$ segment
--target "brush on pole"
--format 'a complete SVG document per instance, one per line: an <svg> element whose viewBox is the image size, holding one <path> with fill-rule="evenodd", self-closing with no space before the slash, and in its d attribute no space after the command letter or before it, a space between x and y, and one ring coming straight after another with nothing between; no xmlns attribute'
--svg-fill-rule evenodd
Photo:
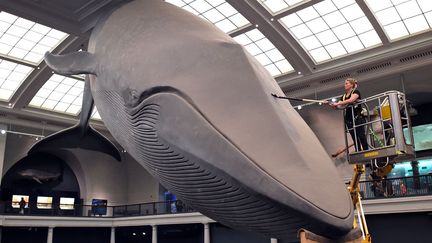
<svg viewBox="0 0 432 243"><path fill-rule="evenodd" d="M324 103L324 100L320 100L308 99L296 98L280 96L277 95L273 93L271 95L276 98L283 99L291 100L296 101L310 102L315 103Z"/></svg>

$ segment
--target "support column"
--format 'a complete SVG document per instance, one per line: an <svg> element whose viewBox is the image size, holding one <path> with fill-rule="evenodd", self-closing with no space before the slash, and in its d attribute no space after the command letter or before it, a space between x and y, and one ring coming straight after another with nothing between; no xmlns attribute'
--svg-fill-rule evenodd
<svg viewBox="0 0 432 243"><path fill-rule="evenodd" d="M208 223L204 223L204 243L210 243L210 230L209 225Z"/></svg>
<svg viewBox="0 0 432 243"><path fill-rule="evenodd" d="M274 238L271 238L271 243L278 243L278 239Z"/></svg>
<svg viewBox="0 0 432 243"><path fill-rule="evenodd" d="M53 243L53 231L54 227L50 227L48 228L47 243Z"/></svg>
<svg viewBox="0 0 432 243"><path fill-rule="evenodd" d="M115 227L111 227L111 232L110 243L115 243Z"/></svg>
<svg viewBox="0 0 432 243"><path fill-rule="evenodd" d="M417 160L413 160L411 163L413 175L413 182L414 189L420 189L421 186L419 176L420 176L419 169L419 162Z"/></svg>
<svg viewBox="0 0 432 243"><path fill-rule="evenodd" d="M5 168L4 161L5 152L6 148L6 143L7 133L2 134L7 130L7 126L2 124L0 124L0 130L4 132L0 133L0 183L3 176L3 174L7 172L6 170L10 168Z"/></svg>
<svg viewBox="0 0 432 243"><path fill-rule="evenodd" d="M157 225L153 225L152 228L152 243L157 243Z"/></svg>

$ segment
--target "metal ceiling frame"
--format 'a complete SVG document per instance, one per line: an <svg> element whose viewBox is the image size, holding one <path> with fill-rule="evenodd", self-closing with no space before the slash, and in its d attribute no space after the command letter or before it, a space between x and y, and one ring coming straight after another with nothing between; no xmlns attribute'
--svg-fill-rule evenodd
<svg viewBox="0 0 432 243"><path fill-rule="evenodd" d="M43 60L34 70L24 81L17 90L12 97L10 101L12 108L16 108L20 109L25 107L29 104L31 100L39 90L45 83L53 73L51 69L50 69ZM70 35L51 52L54 54L63 54L73 52L78 50L83 47L88 38L83 36L81 37Z"/></svg>
<svg viewBox="0 0 432 243"><path fill-rule="evenodd" d="M381 25L379 23L372 11L367 5L365 1L363 0L356 0L356 2L366 16L369 21L370 22L380 38L384 46L390 44L390 41Z"/></svg>
<svg viewBox="0 0 432 243"><path fill-rule="evenodd" d="M294 38L294 37L290 35L274 16L260 3L256 0L225 0L247 19L251 22L253 27L257 27L282 54L294 68L295 72L284 75L283 76L297 77L309 74L313 71L312 66L315 64L306 52ZM288 9L278 14L277 16L286 14L306 8L313 4L323 1L324 0L311 0L307 2Z"/></svg>

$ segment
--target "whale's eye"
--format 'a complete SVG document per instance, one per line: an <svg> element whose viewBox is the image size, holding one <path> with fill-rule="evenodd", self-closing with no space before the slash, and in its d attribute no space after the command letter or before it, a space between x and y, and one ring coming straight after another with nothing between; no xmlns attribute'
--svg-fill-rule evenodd
<svg viewBox="0 0 432 243"><path fill-rule="evenodd" d="M131 90L130 93L131 100L134 101L138 99L139 97L139 95L137 91L135 90Z"/></svg>
<svg viewBox="0 0 432 243"><path fill-rule="evenodd" d="M127 106L133 106L137 105L140 99L140 95L138 91L137 90L129 89L127 90L125 90L124 95L125 93L124 99Z"/></svg>

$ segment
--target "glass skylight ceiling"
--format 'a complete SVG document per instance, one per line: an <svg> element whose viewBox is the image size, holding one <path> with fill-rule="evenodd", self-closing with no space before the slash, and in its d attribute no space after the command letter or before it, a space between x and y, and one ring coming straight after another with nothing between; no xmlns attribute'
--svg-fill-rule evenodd
<svg viewBox="0 0 432 243"><path fill-rule="evenodd" d="M18 64L4 60L0 59L0 100L9 101L12 96L21 84L25 79L33 70L33 68L24 65Z"/></svg>
<svg viewBox="0 0 432 243"><path fill-rule="evenodd" d="M209 21L226 33L236 30L251 23L242 15L228 3L224 0L165 0L168 2L184 9Z"/></svg>
<svg viewBox="0 0 432 243"><path fill-rule="evenodd" d="M293 68L280 52L258 29L254 29L245 33L234 37L237 42L245 47L248 52L252 55L269 71L272 76L278 76L290 72L294 70Z"/></svg>
<svg viewBox="0 0 432 243"><path fill-rule="evenodd" d="M43 58L44 53L51 50L59 44L68 34L62 32L13 15L5 12L0 12L0 53L9 56L34 63L39 64Z"/></svg>
<svg viewBox="0 0 432 243"><path fill-rule="evenodd" d="M36 94L29 104L29 106L44 109L73 115L77 115L80 111L82 106L83 93L84 87L84 82L80 80L72 78L66 77L59 75L55 74L51 76L51 77Z"/></svg>
<svg viewBox="0 0 432 243"><path fill-rule="evenodd" d="M94 108L92 112L91 119L102 120L96 106L94 106Z"/></svg>
<svg viewBox="0 0 432 243"><path fill-rule="evenodd" d="M291 33L317 63L342 56L346 54L356 52L375 45L381 44L381 40L361 9L354 0L326 0L280 19L280 21Z"/></svg>
<svg viewBox="0 0 432 243"><path fill-rule="evenodd" d="M379 0L366 0L367 3L384 29L388 37L392 40L396 39L430 29L432 25L432 1L430 0Z"/></svg>
<svg viewBox="0 0 432 243"><path fill-rule="evenodd" d="M266 7L270 12L274 14L280 11L286 10L294 5L298 4L299 3L307 1L305 0L257 0Z"/></svg>

